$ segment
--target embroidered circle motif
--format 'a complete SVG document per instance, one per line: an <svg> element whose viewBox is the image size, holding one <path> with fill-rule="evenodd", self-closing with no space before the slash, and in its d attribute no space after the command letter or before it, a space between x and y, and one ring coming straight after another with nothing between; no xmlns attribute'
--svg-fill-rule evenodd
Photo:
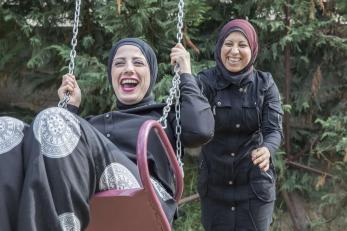
<svg viewBox="0 0 347 231"><path fill-rule="evenodd" d="M172 199L171 195L167 192L163 186L155 179L151 177L151 179L150 179L152 184L160 197L165 201L170 200L168 199Z"/></svg>
<svg viewBox="0 0 347 231"><path fill-rule="evenodd" d="M3 154L11 150L15 147L23 140L24 134L23 135L24 124L23 122L17 119L9 117L3 116L5 117L0 117L0 154Z"/></svg>
<svg viewBox="0 0 347 231"><path fill-rule="evenodd" d="M101 191L105 190L114 189L133 189L140 188L140 186L134 175L123 165L118 163L111 163L110 165L106 167L103 173L100 178L99 187Z"/></svg>
<svg viewBox="0 0 347 231"><path fill-rule="evenodd" d="M81 229L80 221L79 220L74 214L75 213L64 213L60 215L59 216L58 220L59 218L60 225L62 229L62 231L80 231Z"/></svg>
<svg viewBox="0 0 347 231"><path fill-rule="evenodd" d="M59 158L67 156L72 153L79 141L81 134L80 126L79 121L73 114L64 109L55 107L56 108L50 108L43 111L38 115L34 122L33 129L35 137L41 145L41 150L42 154L48 157L53 158Z"/></svg>

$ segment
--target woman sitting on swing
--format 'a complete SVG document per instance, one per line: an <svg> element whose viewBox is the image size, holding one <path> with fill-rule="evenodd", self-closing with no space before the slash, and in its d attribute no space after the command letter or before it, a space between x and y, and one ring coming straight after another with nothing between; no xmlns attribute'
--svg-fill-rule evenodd
<svg viewBox="0 0 347 231"><path fill-rule="evenodd" d="M116 104L117 110L84 120L77 115L81 100L81 93L74 76L68 74L63 76L62 84L58 91L61 100L65 92L70 92L70 99L67 110L59 108L50 108L43 111L36 117L24 141L24 149L28 154L24 155L25 177L19 212L18 229L27 231L36 230L83 230L87 227L89 220L89 200L97 192L110 189L128 189L141 187L140 179L136 165L136 148L137 136L140 126L147 120L158 120L162 114L164 104L156 103L151 95L157 76L157 62L155 54L151 47L142 40L133 38L119 40L112 48L109 55L108 68L108 78L113 88L117 100ZM182 45L178 44L173 48L170 56L172 64L178 63L181 70L180 74L182 143L186 147L193 147L206 143L212 138L214 129L214 119L208 102L199 89L195 79L191 74L189 54ZM178 203L172 198L174 191L172 184L173 180L169 166L169 162L164 154L154 150L159 147L151 145L148 156L150 172L159 198L168 220L172 222ZM168 119L168 125L165 131L173 145L175 141L175 115L170 111Z"/></svg>

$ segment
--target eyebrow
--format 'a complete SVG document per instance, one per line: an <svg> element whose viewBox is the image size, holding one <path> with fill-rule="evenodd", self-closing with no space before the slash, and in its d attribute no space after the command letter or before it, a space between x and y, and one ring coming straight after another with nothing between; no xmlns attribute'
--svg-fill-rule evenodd
<svg viewBox="0 0 347 231"><path fill-rule="evenodd" d="M132 57L132 59L136 59L147 60L143 57L139 56L134 56L136 57ZM127 58L123 57L114 57L114 61L117 60L124 60Z"/></svg>
<svg viewBox="0 0 347 231"><path fill-rule="evenodd" d="M240 41L235 41L241 43L243 42L248 44L248 41L246 40L238 40ZM230 42L235 42L233 40L225 40L224 44L225 43Z"/></svg>

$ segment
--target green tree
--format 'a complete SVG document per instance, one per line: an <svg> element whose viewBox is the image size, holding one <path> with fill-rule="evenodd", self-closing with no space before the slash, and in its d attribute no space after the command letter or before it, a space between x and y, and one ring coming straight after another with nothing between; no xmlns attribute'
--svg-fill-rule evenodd
<svg viewBox="0 0 347 231"><path fill-rule="evenodd" d="M323 200L317 216L312 219L311 225L316 229L326 230L331 223L324 223L336 217L340 225L346 225L347 221L343 219L344 211L341 206L345 204L346 199L345 174L347 159L346 141L347 83L347 2L342 0L237 0L230 1L185 0L184 36L183 43L191 53L194 73L214 65L213 56L217 33L225 23L234 18L246 18L254 24L259 35L260 51L255 68L271 72L281 91L286 112L285 129L285 144L278 153L277 165L279 178L279 192L299 191L310 202ZM81 17L79 30L75 73L83 91L83 115L98 113L111 110L114 103L113 93L107 82L106 67L108 52L113 43L123 37L140 37L148 42L155 48L159 63L159 81L155 90L155 95L158 100L164 99L171 85L172 67L169 62L170 49L176 44L177 1L161 0L82 0ZM67 72L69 57L74 5L74 1L41 0L37 1L19 0L3 0L0 4L0 79L13 78L19 82L30 79L30 83L38 88L47 87L57 88L61 82L60 77ZM181 218L177 222L176 230L202 230L199 224L198 203L182 206ZM187 158L186 195L195 193L196 168L194 158ZM331 174L333 178L293 168L289 168L288 161L302 164ZM280 196L275 219L285 209ZM274 229L280 230L275 220ZM336 213L326 213L331 209Z"/></svg>

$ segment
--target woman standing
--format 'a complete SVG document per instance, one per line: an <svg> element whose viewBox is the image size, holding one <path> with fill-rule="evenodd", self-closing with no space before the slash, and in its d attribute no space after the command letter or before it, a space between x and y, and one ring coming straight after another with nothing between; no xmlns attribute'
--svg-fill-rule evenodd
<svg viewBox="0 0 347 231"><path fill-rule="evenodd" d="M227 23L219 33L215 50L215 56L216 66L201 72L198 76L203 94L207 97L212 108L215 119L215 134L211 142L203 146L199 174L198 190L201 198L202 216L202 224L207 231L241 231L245 230L268 231L271 223L275 197L275 170L273 165L274 155L281 142L282 130L282 112L279 91L270 73L257 70L253 67L258 51L258 43L256 31L248 21L240 19L236 19Z"/></svg>
<svg viewBox="0 0 347 231"><path fill-rule="evenodd" d="M117 99L117 110L90 118L86 121L77 115L81 100L81 93L74 75L65 75L58 93L61 99L66 91L70 91L69 111L59 108L50 108L40 112L34 121L24 145L27 152L24 159L26 172L21 201L18 230L37 231L74 230L78 231L83 230L87 227L89 220L89 199L97 192L110 189L126 189L137 188L141 186L136 165L136 153L137 135L142 124L148 120L157 120L161 117L164 104L159 104L155 102L151 94L157 77L157 62L155 54L151 47L142 40L134 38L121 39L114 45L110 52L108 65L108 77ZM180 65L181 69L181 107L182 145L187 146L197 146L209 141L213 135L214 123L213 116L206 98L202 95L195 79L191 75L189 56L183 46L179 45L172 50L171 61ZM150 172L157 194L169 221L172 222L178 203L172 197L174 193L173 179L168 160L162 151L160 143L149 142L148 159ZM171 143L175 144L175 116L172 112L168 118L168 126L165 130Z"/></svg>

